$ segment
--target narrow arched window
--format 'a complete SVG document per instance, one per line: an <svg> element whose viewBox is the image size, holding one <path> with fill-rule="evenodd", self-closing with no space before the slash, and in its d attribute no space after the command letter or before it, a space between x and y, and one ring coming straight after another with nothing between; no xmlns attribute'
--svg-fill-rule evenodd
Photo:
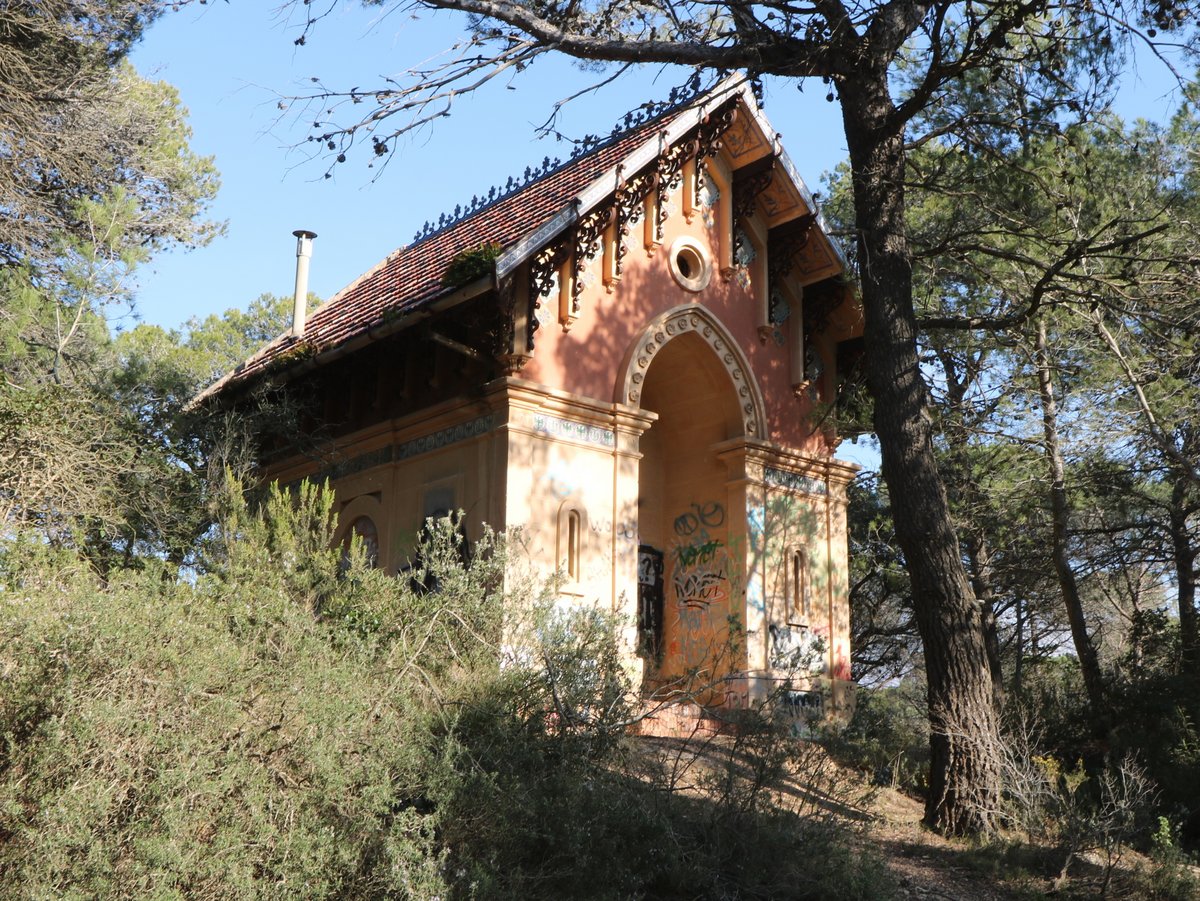
<svg viewBox="0 0 1200 901"><path fill-rule="evenodd" d="M803 549L794 548L790 554L788 575L790 584L788 618L791 623L807 624L811 614L809 593L807 555Z"/></svg>
<svg viewBox="0 0 1200 901"><path fill-rule="evenodd" d="M584 576L583 553L586 541L585 534L588 527L587 512L580 506L574 502L565 504L560 508L557 518L556 558L559 571L564 583L560 590L568 594L575 594L580 590L579 585Z"/></svg>
<svg viewBox="0 0 1200 901"><path fill-rule="evenodd" d="M569 580L573 582L579 582L581 573L580 556L581 533L582 529L581 517L578 510L570 510L567 517L567 529L566 542L567 546L566 573Z"/></svg>

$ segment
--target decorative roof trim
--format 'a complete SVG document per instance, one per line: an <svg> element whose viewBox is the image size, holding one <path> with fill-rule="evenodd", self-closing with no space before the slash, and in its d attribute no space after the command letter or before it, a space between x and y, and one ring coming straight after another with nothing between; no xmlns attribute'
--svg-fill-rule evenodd
<svg viewBox="0 0 1200 901"><path fill-rule="evenodd" d="M509 178L503 187L493 186L485 195L475 195L467 205L457 205L453 212L442 213L436 222L428 221L416 235L410 247L437 235L467 219L557 173L584 157L594 154L619 141L630 132L642 128L657 119L668 117L685 108L705 93L698 70L687 83L672 89L666 100L646 103L630 112L605 136L587 135L577 143L566 161L546 156L540 165L526 168L523 175Z"/></svg>
<svg viewBox="0 0 1200 901"><path fill-rule="evenodd" d="M704 95L699 103L675 115L666 127L654 134L630 154L596 179L582 191L552 220L534 234L514 245L498 257L495 263L497 281L502 279L531 257L546 243L594 208L619 188L623 175L636 173L656 159L665 147L669 147L701 122L711 109L739 95L745 99L753 112L758 110L747 76L739 75L730 76Z"/></svg>
<svg viewBox="0 0 1200 901"><path fill-rule="evenodd" d="M578 199L561 210L539 228L520 240L495 260L495 281L497 285L521 264L530 258L550 241L579 219Z"/></svg>
<svg viewBox="0 0 1200 901"><path fill-rule="evenodd" d="M680 112L666 126L584 189L546 224L502 253L495 261L496 284L536 253L547 243L588 213L620 187L623 175L638 172L700 123L711 110L732 98L740 97L762 133L774 139L774 130L754 95L750 78L742 74L736 74L728 77L710 91L705 93L696 105ZM817 224L843 269L849 270L849 264L839 243L830 236L828 223L820 212L816 200L785 150L777 146L779 162L809 210L815 212Z"/></svg>
<svg viewBox="0 0 1200 901"><path fill-rule="evenodd" d="M456 290L433 285L424 294L407 298L392 309L400 315L381 316L378 312L361 322L351 334L321 348L307 340L294 341L288 332L274 339L233 370L200 392L188 405L193 407L241 379L243 372L269 377L275 373L274 363L287 363L288 379L381 338L464 299L464 289L472 296L499 287L503 280L622 189L628 179L648 169L716 109L741 98L740 106L763 135L775 136L755 96L752 79L740 73L724 78L718 85L675 108L662 110L644 123L633 123L633 129L647 128L646 139L568 199L535 230L518 238L494 261L489 274L475 284ZM806 205L815 212L821 235L844 270L849 267L838 242L832 238L810 192L787 155L775 142L783 170ZM360 274L322 305L322 310L333 308L406 254L416 253L426 240L394 250L372 268ZM622 138L614 134L553 171L559 171ZM534 189L544 174L503 199ZM454 222L460 224L497 201L489 199L485 207Z"/></svg>

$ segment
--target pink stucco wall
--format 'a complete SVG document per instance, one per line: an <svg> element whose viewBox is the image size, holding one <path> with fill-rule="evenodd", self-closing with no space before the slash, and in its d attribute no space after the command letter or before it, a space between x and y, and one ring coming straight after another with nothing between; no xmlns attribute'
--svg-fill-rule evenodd
<svg viewBox="0 0 1200 901"><path fill-rule="evenodd" d="M521 376L560 389L606 401L613 401L627 350L640 329L656 315L681 304L697 302L711 311L736 339L749 361L765 402L768 441L813 453L829 452L825 437L813 432L810 417L812 406L810 398L797 398L791 387L788 342L771 338L761 343L757 330L758 313L749 278L755 266L726 278L715 269L719 247L713 224L719 217L697 213L690 224L679 210L679 199L676 193L662 243L651 256L644 249L642 225L631 227L627 240L629 248L620 281L609 290L602 282L602 261L599 253L589 268L579 316L567 333L558 322L558 294L543 299L534 355ZM686 290L673 279L668 266L667 249L679 235L691 235L710 251L715 270L708 287L697 294ZM790 320L782 325L783 338L795 324Z"/></svg>

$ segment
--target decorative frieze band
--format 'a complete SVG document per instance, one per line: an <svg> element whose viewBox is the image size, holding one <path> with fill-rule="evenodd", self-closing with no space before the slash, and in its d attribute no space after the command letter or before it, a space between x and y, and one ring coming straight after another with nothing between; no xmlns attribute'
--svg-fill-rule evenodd
<svg viewBox="0 0 1200 901"><path fill-rule="evenodd" d="M479 436L491 430L493 425L493 416L489 414L438 431L428 435L405 442L395 447L394 461L398 462L429 451L439 449L455 443Z"/></svg>
<svg viewBox="0 0 1200 901"><path fill-rule="evenodd" d="M566 438L611 449L616 445L615 431L598 426L535 413L533 420L533 428L538 433L557 438Z"/></svg>
<svg viewBox="0 0 1200 901"><path fill-rule="evenodd" d="M789 471L769 467L764 467L764 481L768 486L779 487L821 496L828 495L828 486L824 481Z"/></svg>
<svg viewBox="0 0 1200 901"><path fill-rule="evenodd" d="M494 426L494 416L488 414L466 422L460 423L402 443L385 446L369 452L341 460L308 477L313 482L334 481L388 463L399 462L427 452L440 449L488 433ZM286 488L290 490L299 486L300 479L288 483Z"/></svg>
<svg viewBox="0 0 1200 901"><path fill-rule="evenodd" d="M392 461L393 446L387 446L352 458L341 460L324 470L317 476L319 481L327 478L331 481L343 478Z"/></svg>

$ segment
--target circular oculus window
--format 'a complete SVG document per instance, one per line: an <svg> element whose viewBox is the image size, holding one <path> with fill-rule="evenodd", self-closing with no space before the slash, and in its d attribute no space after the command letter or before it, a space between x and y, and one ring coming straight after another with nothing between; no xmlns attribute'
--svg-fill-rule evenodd
<svg viewBox="0 0 1200 901"><path fill-rule="evenodd" d="M692 238L684 236L678 238L672 243L668 255L668 263L672 276L680 286L689 291L698 292L707 287L711 279L712 269L711 261L707 252L699 242Z"/></svg>

